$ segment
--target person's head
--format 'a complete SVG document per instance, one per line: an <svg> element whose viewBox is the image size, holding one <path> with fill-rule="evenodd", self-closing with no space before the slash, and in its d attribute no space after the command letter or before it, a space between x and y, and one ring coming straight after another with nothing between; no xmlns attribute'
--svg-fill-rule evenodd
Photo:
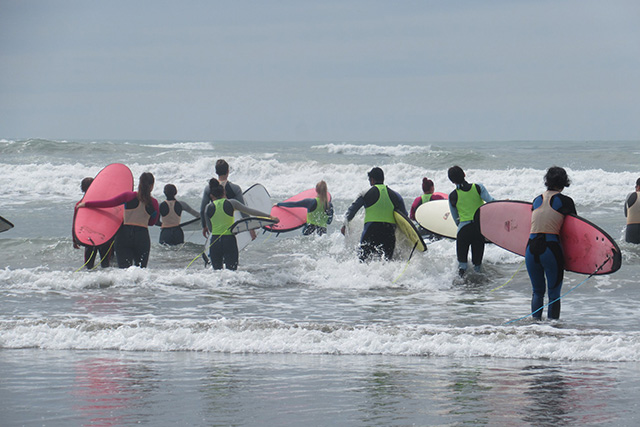
<svg viewBox="0 0 640 427"><path fill-rule="evenodd" d="M223 159L218 159L216 162L215 166L215 170L216 174L220 177L223 176L227 176L229 172L229 166L227 162Z"/></svg>
<svg viewBox="0 0 640 427"><path fill-rule="evenodd" d="M174 200L177 193L177 189L175 185L171 184L166 184L164 188L164 193L168 201L169 200Z"/></svg>
<svg viewBox="0 0 640 427"><path fill-rule="evenodd" d="M383 184L384 182L384 173L382 169L378 167L373 167L368 173L368 177L371 184L372 185Z"/></svg>
<svg viewBox="0 0 640 427"><path fill-rule="evenodd" d="M457 185L462 184L465 182L465 178L466 176L462 168L456 165L451 167L448 170L448 176L451 182Z"/></svg>
<svg viewBox="0 0 640 427"><path fill-rule="evenodd" d="M138 192L138 199L145 205L149 204L152 198L151 193L153 189L155 180L153 174L149 172L145 172L141 174L139 179Z"/></svg>
<svg viewBox="0 0 640 427"><path fill-rule="evenodd" d="M81 190L84 194L88 190L94 178L90 177L85 177L81 182Z"/></svg>
<svg viewBox="0 0 640 427"><path fill-rule="evenodd" d="M550 190L562 191L565 187L569 187L571 182L564 168L552 166L547 171L544 177L545 186Z"/></svg>
<svg viewBox="0 0 640 427"><path fill-rule="evenodd" d="M209 186L210 196L213 199L219 199L224 197L225 195L225 189L216 178L212 178L209 182Z"/></svg>
<svg viewBox="0 0 640 427"><path fill-rule="evenodd" d="M325 210L328 204L328 190L326 182L323 180L317 183L315 188L318 196L320 200L325 207Z"/></svg>
<svg viewBox="0 0 640 427"><path fill-rule="evenodd" d="M425 177L424 177L422 181L422 189L425 194L429 194L433 193L434 189L434 185L433 181Z"/></svg>
<svg viewBox="0 0 640 427"><path fill-rule="evenodd" d="M640 178L638 178L636 182L636 191L640 191Z"/></svg>

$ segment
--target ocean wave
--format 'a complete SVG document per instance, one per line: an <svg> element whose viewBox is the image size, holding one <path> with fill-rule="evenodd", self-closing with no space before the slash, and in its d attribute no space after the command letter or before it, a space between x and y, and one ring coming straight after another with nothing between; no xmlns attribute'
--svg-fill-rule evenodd
<svg viewBox="0 0 640 427"><path fill-rule="evenodd" d="M353 144L339 144L331 143L329 144L313 146L310 148L315 149L325 150L330 154L354 155L365 156L404 156L419 153L427 153L431 151L431 145L388 145L366 144L359 145Z"/></svg>
<svg viewBox="0 0 640 427"><path fill-rule="evenodd" d="M331 323L288 323L267 319L249 319L167 320L147 317L133 320L109 319L24 319L0 322L0 348L23 348L137 351L193 351L231 353L373 355L470 358L479 357L607 362L640 362L640 333L614 332L594 330L559 329L551 325L531 325L520 327L486 326L456 328L426 325L356 326Z"/></svg>

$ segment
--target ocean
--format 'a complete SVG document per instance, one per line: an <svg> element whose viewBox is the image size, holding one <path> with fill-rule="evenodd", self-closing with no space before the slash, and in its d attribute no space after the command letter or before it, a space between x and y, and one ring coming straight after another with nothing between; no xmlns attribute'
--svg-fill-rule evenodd
<svg viewBox="0 0 640 427"><path fill-rule="evenodd" d="M312 425L368 426L549 425L637 425L640 418L640 324L638 320L640 248L624 242L623 202L640 175L637 169L638 141L544 141L407 143L192 141L67 141L0 139L0 215L16 226L0 235L0 424L4 426L236 425L285 426ZM399 243L394 260L359 263L356 250L364 215L362 211L353 219L346 237L339 232L345 210L368 185L367 172L375 165L385 170L385 183L402 195L408 208L421 191L422 177L433 179L436 191L451 192L446 169L455 164L462 166L470 182L482 182L494 198L530 201L544 190L543 175L552 164L566 168L573 184L563 192L574 199L578 214L605 229L618 243L623 253L623 267L615 274L590 277L566 272L563 291L579 286L562 298L561 320L536 323L529 318L506 324L530 313L531 287L522 258L493 245L486 245L483 273L458 279L454 240L431 241L427 252L410 255L410 248ZM72 247L71 230L74 204L81 199L80 181L116 161L130 166L136 182L141 172L151 171L156 177L154 196L162 202L164 184L174 183L180 199L198 209L202 192L219 157L231 164L230 180L246 189L257 182L265 186L276 203L326 180L337 214L326 236L303 237L299 231L280 234L263 233L241 253L239 271L213 271L198 259L205 241L198 231L186 233L187 244L171 249L158 244L159 227L151 228L152 247L148 269L83 269L83 252Z"/></svg>

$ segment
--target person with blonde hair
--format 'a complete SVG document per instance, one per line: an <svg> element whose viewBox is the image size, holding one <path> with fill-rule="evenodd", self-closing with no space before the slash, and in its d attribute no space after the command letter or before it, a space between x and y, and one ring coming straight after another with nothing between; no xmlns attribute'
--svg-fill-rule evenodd
<svg viewBox="0 0 640 427"><path fill-rule="evenodd" d="M327 232L327 225L332 223L334 212L333 205L329 198L327 183L323 180L317 183L315 188L317 194L317 198L308 198L292 202L285 202L277 203L276 206L281 207L287 207L291 208L302 207L307 209L307 221L302 230L303 235L309 235L313 234L322 235Z"/></svg>

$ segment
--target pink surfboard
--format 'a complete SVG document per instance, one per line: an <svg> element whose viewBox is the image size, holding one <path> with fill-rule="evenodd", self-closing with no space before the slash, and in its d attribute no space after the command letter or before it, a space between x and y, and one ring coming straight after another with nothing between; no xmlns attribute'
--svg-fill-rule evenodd
<svg viewBox="0 0 640 427"><path fill-rule="evenodd" d="M621 252L615 241L602 229L585 219L578 216L568 215L565 219L560 234L560 240L563 250L565 265L565 270L583 274L593 274L598 267L604 266L594 274L609 274L618 270L621 265ZM482 234L491 242L503 248L524 257L530 233L532 208L532 203L517 201L494 201L481 206L476 213L476 219L479 223Z"/></svg>
<svg viewBox="0 0 640 427"><path fill-rule="evenodd" d="M298 208L290 208L273 206L271 210L271 216L279 218L279 223L263 227L267 230L273 232L285 232L297 229L303 226L307 221L307 209L302 207ZM289 202L298 201L309 198L316 198L317 194L315 188L313 188L302 192L284 201ZM329 200L331 200L331 195L328 193Z"/></svg>
<svg viewBox="0 0 640 427"><path fill-rule="evenodd" d="M81 208L76 210L73 223L73 233L76 241L85 246L98 246L107 242L115 235L123 221L124 206L120 205L112 208ZM116 163L107 166L97 174L81 201L90 201L110 199L124 192L133 190L133 176L128 167L122 164Z"/></svg>

